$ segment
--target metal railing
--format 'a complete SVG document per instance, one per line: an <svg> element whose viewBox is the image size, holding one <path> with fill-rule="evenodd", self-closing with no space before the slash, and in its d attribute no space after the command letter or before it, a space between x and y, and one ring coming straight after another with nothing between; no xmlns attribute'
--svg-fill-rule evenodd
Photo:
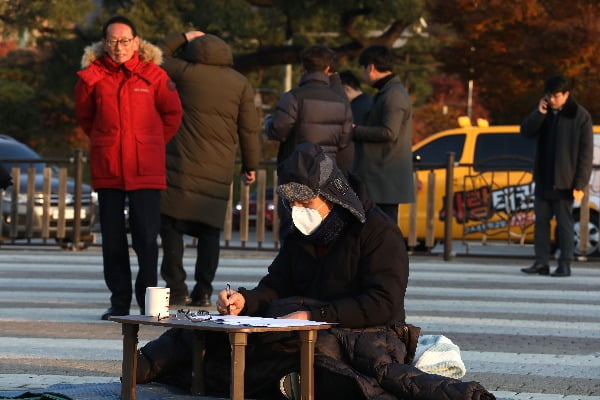
<svg viewBox="0 0 600 400"><path fill-rule="evenodd" d="M72 157L62 158L27 159L0 159L0 163L8 165L12 180L12 186L0 191L0 209L2 213L0 228L0 244L33 244L48 245L50 239L64 248L78 250L93 242L92 226L95 220L96 209L91 190L87 190L84 197L82 192L83 182L83 168L86 161L82 150L77 149ZM74 171L74 177L67 176L69 167Z"/></svg>
<svg viewBox="0 0 600 400"><path fill-rule="evenodd" d="M256 171L256 182L253 188L236 179L232 184L230 190L230 197L227 209L223 234L224 248L235 249L243 249L270 250L279 248L279 234L278 197L274 189L277 184L277 173L273 162L263 162L263 166L271 166L271 168L262 168ZM237 183L237 196L233 194Z"/></svg>
<svg viewBox="0 0 600 400"><path fill-rule="evenodd" d="M448 153L445 164L431 165L415 164L415 191L422 193L413 204L401 205L399 224L405 234L409 249L424 248L428 252L437 244L443 244L443 254L445 261L453 257L453 241L457 240L504 241L508 244L521 245L531 242L533 233L532 206L522 210L515 206L517 198L521 203L533 204L533 189L522 190L531 186L531 174L520 159L517 167L482 168L482 164L456 164L453 153ZM80 149L71 157L65 158L14 160L0 159L3 164L10 163L13 187L0 192L0 208L2 212L2 223L0 227L0 244L57 244L66 249L79 250L95 243L96 204L90 188L81 181L87 160ZM222 238L222 247L228 249L275 250L279 248L279 222L277 206L278 198L276 193L277 175L273 160L261 164L255 185L246 186L237 178L231 185ZM590 190L587 186L579 208L579 253L584 256L588 253L590 214ZM499 211L490 196L497 195L499 190L506 200L505 208ZM521 171L516 181L511 181L510 174L515 175L515 171ZM456 224L461 225L461 233L457 238ZM594 172L600 175L600 166L594 165ZM598 196L599 188L594 188L594 196ZM445 185L437 185L443 177ZM73 171L73 176L69 178L68 170ZM45 168L35 168L43 163ZM24 172L23 163L28 165Z"/></svg>

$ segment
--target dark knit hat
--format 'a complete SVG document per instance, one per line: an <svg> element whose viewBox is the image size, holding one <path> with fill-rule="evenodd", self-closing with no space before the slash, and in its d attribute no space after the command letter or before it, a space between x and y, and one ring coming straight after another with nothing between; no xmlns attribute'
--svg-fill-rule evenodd
<svg viewBox="0 0 600 400"><path fill-rule="evenodd" d="M298 145L292 154L283 163L279 172L279 184L276 190L278 195L290 202L295 201L302 201L312 199L320 195L327 200L339 205L351 212L358 219L364 223L366 219L363 206L357 195L352 189L343 173L339 170L332 158L324 153L320 146L313 143L306 142Z"/></svg>

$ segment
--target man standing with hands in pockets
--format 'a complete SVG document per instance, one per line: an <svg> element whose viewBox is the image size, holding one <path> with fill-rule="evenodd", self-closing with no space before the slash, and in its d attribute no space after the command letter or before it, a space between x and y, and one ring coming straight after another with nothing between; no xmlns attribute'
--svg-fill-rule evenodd
<svg viewBox="0 0 600 400"><path fill-rule="evenodd" d="M182 108L176 88L163 69L158 66L162 57L158 48L140 38L132 21L122 16L114 16L105 23L102 32L102 41L91 45L85 49L78 81L75 90L75 111L77 120L90 140L90 165L93 189L98 192L104 275L105 281L111 293L110 306L100 317L106 321L110 316L129 315L132 296L130 259L124 211L127 199L129 211L129 227L133 247L137 256L139 268L135 284L135 299L143 315L146 288L157 285L158 237L160 226L160 192L166 188L165 169L165 146L175 134L181 122Z"/></svg>

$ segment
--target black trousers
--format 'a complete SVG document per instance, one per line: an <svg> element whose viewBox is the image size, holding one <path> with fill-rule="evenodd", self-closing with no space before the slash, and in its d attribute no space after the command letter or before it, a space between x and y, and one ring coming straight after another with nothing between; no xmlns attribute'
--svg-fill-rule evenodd
<svg viewBox="0 0 600 400"><path fill-rule="evenodd" d="M300 352L300 344L296 334L289 332L270 332L249 335L245 351L245 395L253 398L274 400L285 399L279 389L279 380L288 373L300 370L299 356ZM194 332L188 329L171 328L158 338L149 342L140 349L150 364L150 370L142 371L138 369L139 376L152 375L152 380L190 390L192 378L192 354ZM210 396L228 397L230 385L231 346L227 334L220 332L198 332L204 337L206 349L204 371L206 391ZM337 399L352 400L365 398L354 378L335 373L315 364L315 398L320 399ZM317 358L319 352L316 346Z"/></svg>
<svg viewBox="0 0 600 400"><path fill-rule="evenodd" d="M137 256L139 269L135 282L135 296L138 305L142 311L145 305L145 293L146 287L157 286L158 247L157 240L160 227L160 190L149 189L129 191L114 189L99 189L98 193L102 242L103 264L105 282L111 292L111 306L115 309L122 311L129 311L132 298L132 276L130 264L129 251L124 210L126 198L128 200L129 218L129 225L132 241L132 246Z"/></svg>
<svg viewBox="0 0 600 400"><path fill-rule="evenodd" d="M220 248L220 229L200 222L178 220L162 213L160 234L163 248L163 257L161 265L161 276L171 290L171 298L181 298L187 296L189 292L186 283L186 273L183 266L184 243L183 238L184 233L197 238L197 255L195 267L195 279L196 283L191 295L193 300L200 299L202 295L212 295L213 289L212 285L219 262Z"/></svg>
<svg viewBox="0 0 600 400"><path fill-rule="evenodd" d="M556 238L560 251L559 261L568 262L572 260L574 249L574 224L572 212L573 204L573 200L557 199L547 200L536 196L534 205L535 217L534 240L534 246L536 262L545 265L549 263L551 246L550 239L550 221L554 215L557 223L556 234Z"/></svg>

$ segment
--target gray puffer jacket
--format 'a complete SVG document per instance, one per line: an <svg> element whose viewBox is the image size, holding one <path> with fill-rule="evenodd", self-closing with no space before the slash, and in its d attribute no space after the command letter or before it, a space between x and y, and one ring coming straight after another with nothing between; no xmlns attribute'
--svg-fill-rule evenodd
<svg viewBox="0 0 600 400"><path fill-rule="evenodd" d="M279 101L275 110L265 124L265 133L270 139L280 141L279 150L277 160L279 164L292 153L297 144L304 142L320 144L324 151L336 159L339 152L347 148L351 141L352 112L348 100L344 98L330 86L329 77L323 71L303 74L299 86L284 94ZM342 169L347 170L351 169L351 159L344 157L344 165L340 165L340 159L337 165Z"/></svg>

